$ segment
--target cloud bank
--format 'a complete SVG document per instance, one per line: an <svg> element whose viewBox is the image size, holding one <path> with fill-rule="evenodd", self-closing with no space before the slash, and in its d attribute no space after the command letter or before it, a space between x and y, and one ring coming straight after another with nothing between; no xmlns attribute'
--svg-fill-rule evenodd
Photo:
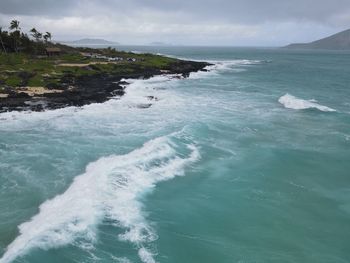
<svg viewBox="0 0 350 263"><path fill-rule="evenodd" d="M6 27L11 19L16 18L22 22L22 28L27 31L32 25L43 31L50 30L53 34L55 39L62 39L66 40L84 37L100 37L128 44L143 44L158 41L176 44L198 45L275 46L282 45L292 42L310 41L346 29L350 24L350 0L344 0L263 0L175 0L127 0L106 0L102 1L92 0L0 0L0 25Z"/></svg>

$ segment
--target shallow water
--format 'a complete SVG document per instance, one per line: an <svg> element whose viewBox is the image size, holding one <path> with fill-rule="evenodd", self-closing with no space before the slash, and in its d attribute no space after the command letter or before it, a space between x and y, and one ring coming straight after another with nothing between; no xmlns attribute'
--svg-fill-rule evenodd
<svg viewBox="0 0 350 263"><path fill-rule="evenodd" d="M124 97L101 104L94 104L79 108L68 108L40 113L0 113L0 262L262 262L350 262L350 223L350 52L314 52L262 49L171 47L122 47L128 50L149 51L190 59L210 61L214 63L209 72L191 74L190 78L180 80L167 75L147 80L132 80ZM157 97L150 108L141 110L138 106L149 102L148 95Z"/></svg>

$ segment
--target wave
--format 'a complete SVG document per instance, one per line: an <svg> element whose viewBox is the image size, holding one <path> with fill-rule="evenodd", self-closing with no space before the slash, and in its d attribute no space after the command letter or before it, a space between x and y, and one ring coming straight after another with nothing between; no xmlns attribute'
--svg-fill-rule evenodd
<svg viewBox="0 0 350 263"><path fill-rule="evenodd" d="M296 97L287 93L287 94L284 95L280 97L278 101L286 108L298 110L309 109L317 109L324 112L334 112L337 110L318 104L316 100L304 100Z"/></svg>
<svg viewBox="0 0 350 263"><path fill-rule="evenodd" d="M131 125L131 122L138 118L144 112L148 111L144 109L140 110L143 105L152 105L157 104L170 106L177 103L175 96L177 95L170 89L175 85L182 80L176 75L161 75L146 79L122 79L128 83L125 87L125 94L121 98L117 97L102 103L94 103L80 107L74 107L74 106L40 112L23 111L19 112L15 111L0 113L0 130L19 130L34 129L44 123L48 126L54 126L54 129L63 129L72 127L74 124L86 126L92 121L107 124L114 120L118 118L117 122L119 126L123 123Z"/></svg>
<svg viewBox="0 0 350 263"><path fill-rule="evenodd" d="M176 74L165 74L146 79L122 79L130 84L125 86L125 94L121 98L117 97L102 103L94 103L80 107L72 106L54 110L49 110L42 112L37 112L25 111L19 112L13 111L0 113L0 123L6 122L6 127L0 127L3 129L15 125L18 129L27 125L31 125L36 122L41 122L45 120L53 120L64 117L71 118L87 114L97 115L100 118L109 113L115 115L116 110L126 110L130 111L130 108L141 109L147 108L158 100L162 100L162 98L168 98L175 94L165 90L164 86L171 87L184 78L180 75ZM232 71L236 72L245 71L244 66L249 65L254 65L264 63L269 61L237 59L236 60L218 61L210 60L206 62L214 64L205 68L207 71L194 72L190 74L190 79L204 79L223 72ZM175 99L167 100L167 103L176 103ZM151 102L150 97L156 98Z"/></svg>
<svg viewBox="0 0 350 263"><path fill-rule="evenodd" d="M138 254L142 262L150 263L155 262L153 253L147 248L147 244L157 239L157 235L147 221L143 213L141 200L142 196L153 189L158 182L171 179L178 175L184 175L185 167L199 159L199 152L195 145L189 142L187 138L180 138L187 141L181 143L177 139L177 133L167 136L157 138L146 143L140 148L125 155L115 155L102 158L88 165L84 174L77 176L69 188L62 194L45 202L40 206L39 213L28 221L19 226L19 236L9 245L0 261L2 263L8 263L36 248L47 249L73 244L82 248L86 247L86 243L93 244L96 239L97 226L102 220L106 220L112 224L122 229L123 233L118 235L119 240L130 242L138 249Z"/></svg>
<svg viewBox="0 0 350 263"><path fill-rule="evenodd" d="M257 65L270 62L271 61L252 60L240 59L223 61L209 60L205 61L201 60L195 60L191 59L194 61L207 62L213 64L204 68L208 71L202 71L191 73L190 76L191 79L200 79L202 78L209 77L212 75L216 75L223 72L241 72L246 70L246 66L253 65Z"/></svg>

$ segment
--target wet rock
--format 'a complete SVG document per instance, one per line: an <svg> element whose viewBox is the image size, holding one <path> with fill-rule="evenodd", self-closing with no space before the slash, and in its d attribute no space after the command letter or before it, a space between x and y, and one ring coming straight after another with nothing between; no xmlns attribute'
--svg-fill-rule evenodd
<svg viewBox="0 0 350 263"><path fill-rule="evenodd" d="M153 105L151 104L138 104L136 107L140 109L146 109L151 107Z"/></svg>
<svg viewBox="0 0 350 263"><path fill-rule="evenodd" d="M10 92L8 96L8 98L31 98L27 93L21 92Z"/></svg>
<svg viewBox="0 0 350 263"><path fill-rule="evenodd" d="M152 100L156 101L160 100L156 97L154 96L148 96L146 97L147 99L152 101Z"/></svg>

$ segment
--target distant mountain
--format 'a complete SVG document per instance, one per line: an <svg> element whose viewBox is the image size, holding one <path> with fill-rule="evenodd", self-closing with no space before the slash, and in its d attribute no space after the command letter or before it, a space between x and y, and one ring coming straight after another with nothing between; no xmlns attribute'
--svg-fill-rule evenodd
<svg viewBox="0 0 350 263"><path fill-rule="evenodd" d="M119 45L119 43L117 42L108 41L103 39L95 39L86 38L82 39L73 41L61 41L61 43L71 45Z"/></svg>
<svg viewBox="0 0 350 263"><path fill-rule="evenodd" d="M171 46L172 44L161 42L153 42L151 43L150 44L150 45L155 46Z"/></svg>
<svg viewBox="0 0 350 263"><path fill-rule="evenodd" d="M350 50L350 29L349 29L333 35L310 43L307 43L291 44L283 48L294 49L315 49L336 50Z"/></svg>

